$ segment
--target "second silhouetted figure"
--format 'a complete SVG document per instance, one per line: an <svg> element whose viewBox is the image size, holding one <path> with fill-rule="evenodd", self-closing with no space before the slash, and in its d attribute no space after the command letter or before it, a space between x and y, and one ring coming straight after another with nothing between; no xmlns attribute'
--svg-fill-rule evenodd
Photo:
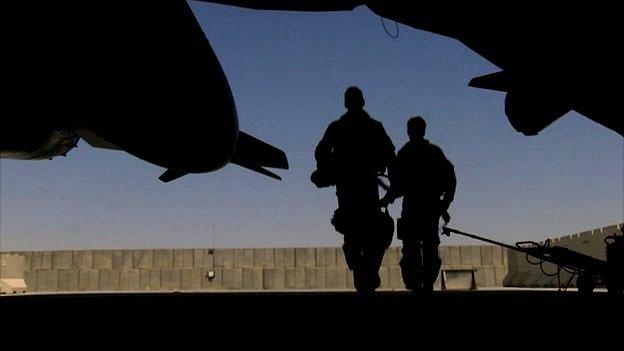
<svg viewBox="0 0 624 351"><path fill-rule="evenodd" d="M441 261L438 254L439 238L438 229L440 217L445 215L445 221L449 220L447 210L454 198L456 183L454 168L441 149L424 138L426 127L425 120L421 117L413 117L407 123L409 142L399 150L389 170L390 180L390 190L382 200L382 204L386 205L398 197L403 196L402 212L397 227L398 238L403 241L402 256L400 263L404 284L409 290L431 292L441 266Z"/></svg>
<svg viewBox="0 0 624 351"><path fill-rule="evenodd" d="M358 292L367 294L373 292L380 284L379 271L385 250L389 246L391 239L380 227L381 215L377 177L379 173L383 173L394 157L394 146L381 123L371 118L363 108L365 104L362 92L358 87L349 87L345 93L345 105L347 112L338 119L330 124L315 151L317 170L313 175L313 182L320 187L335 185L338 202L338 207L332 221L337 231L344 235L343 249L347 265L354 275L354 284Z"/></svg>

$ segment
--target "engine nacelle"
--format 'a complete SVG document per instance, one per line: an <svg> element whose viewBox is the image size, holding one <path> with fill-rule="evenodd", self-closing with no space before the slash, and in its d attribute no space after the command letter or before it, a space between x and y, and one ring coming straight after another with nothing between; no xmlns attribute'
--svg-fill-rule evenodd
<svg viewBox="0 0 624 351"><path fill-rule="evenodd" d="M529 136L536 135L556 120L572 109L565 103L559 103L557 97L550 96L546 94L534 93L530 92L528 93L513 90L507 93L505 103L505 111L509 121L515 130Z"/></svg>
<svg viewBox="0 0 624 351"><path fill-rule="evenodd" d="M66 48L62 54L67 63L65 80L70 80L66 110L72 125L88 130L98 137L141 159L164 168L193 173L211 172L225 166L233 154L238 133L238 121L233 97L225 74L210 44L186 1L157 1L148 5L131 2L89 3L83 6L93 9L89 17L80 12L73 16L61 15L81 30L68 30L63 38ZM115 26L110 26L110 19L115 18Z"/></svg>

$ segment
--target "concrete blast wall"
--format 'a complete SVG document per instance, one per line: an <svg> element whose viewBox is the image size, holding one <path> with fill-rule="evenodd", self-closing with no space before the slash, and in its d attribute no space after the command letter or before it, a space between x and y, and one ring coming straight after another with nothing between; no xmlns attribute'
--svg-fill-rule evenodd
<svg viewBox="0 0 624 351"><path fill-rule="evenodd" d="M194 249L101 250L2 252L2 259L15 254L23 257L23 276L30 292L111 291L237 290L270 290L309 289L322 290L353 289L353 277L346 265L341 248L329 247L312 248ZM436 283L437 288L453 288L471 286L475 288L511 286L522 287L557 287L557 278L544 276L538 266L530 266L523 255L494 246L441 246L440 253L443 263L441 275ZM551 244L564 246L601 259L605 258L604 237L615 234L623 225L617 225L553 239ZM381 289L404 289L399 263L401 255L399 246L387 249L381 269L382 284ZM546 263L543 268L548 272L556 272L556 267ZM570 275L562 274L562 280L567 281Z"/></svg>
<svg viewBox="0 0 624 351"><path fill-rule="evenodd" d="M16 254L23 256L25 261L24 277L30 292L101 291L164 291L187 290L277 290L300 289L353 289L353 277L346 265L341 248L332 247L314 248L207 249L98 250L5 252L1 255ZM507 273L507 254L502 248L491 246L444 246L439 250L443 261L443 270L447 276L447 284L456 272L472 271L476 287L499 287ZM381 270L382 289L404 289L399 264L400 248L392 247L387 250ZM441 279L438 279L437 286L441 286Z"/></svg>

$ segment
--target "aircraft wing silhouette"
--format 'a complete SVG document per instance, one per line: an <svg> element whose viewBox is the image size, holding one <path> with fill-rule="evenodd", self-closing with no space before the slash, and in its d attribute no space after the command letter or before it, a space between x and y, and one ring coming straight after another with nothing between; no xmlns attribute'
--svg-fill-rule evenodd
<svg viewBox="0 0 624 351"><path fill-rule="evenodd" d="M201 0L201 1L259 10L272 10L295 11L317 11L321 12L328 11L345 11L352 10L356 7L363 4L362 1L346 0L269 0L253 0L249 1L243 0Z"/></svg>
<svg viewBox="0 0 624 351"><path fill-rule="evenodd" d="M274 178L280 178L264 167L288 169L286 156L283 151L240 131L235 101L225 73L210 43L186 0L170 0L145 4L133 1L80 4L41 2L36 3L18 2L10 6L12 34L7 38L3 57L8 68L2 78L7 88L7 110L14 111L0 126L0 158L24 160L45 160L67 155L82 138L92 147L123 151L137 158L167 170L158 178L167 183L188 174L213 172L233 163Z"/></svg>
<svg viewBox="0 0 624 351"><path fill-rule="evenodd" d="M349 11L360 5L365 5L376 14L411 27L456 39L501 69L502 71L475 78L470 82L469 86L506 92L505 112L514 129L526 135L535 135L573 109L594 121L624 136L624 119L619 116L619 98L611 87L620 85L623 57L617 53L621 23L616 9L605 8L604 4L597 6L570 5L564 7L544 4L537 8L523 4L508 5L503 8L487 8L485 4L465 3L419 3L377 0L255 0L201 0L209 2L260 10L309 11Z"/></svg>

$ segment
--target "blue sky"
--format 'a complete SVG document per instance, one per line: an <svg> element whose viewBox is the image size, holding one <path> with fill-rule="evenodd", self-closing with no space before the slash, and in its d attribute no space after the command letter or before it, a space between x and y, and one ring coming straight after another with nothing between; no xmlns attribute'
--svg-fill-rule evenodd
<svg viewBox="0 0 624 351"><path fill-rule="evenodd" d="M420 114L428 120L428 139L442 147L457 169L458 189L451 213L453 226L508 242L568 234L624 221L624 142L621 136L577 114L569 114L535 137L526 137L514 131L504 115L504 94L466 87L472 77L495 71L496 67L453 40L400 25L400 38L393 40L384 32L378 17L365 8L343 13L305 13L263 12L195 2L190 3L227 74L237 105L241 129L287 151L292 170L280 172L284 179L281 183L232 165L214 173L188 176L166 185L159 182L160 169L121 152L93 149L83 142L65 158L35 162L0 160L0 246L1 250L92 248L227 247L319 246L339 244L341 239L328 222L336 203L333 189L317 190L308 180L314 167L313 150L329 122L343 114L342 96L346 86L359 85L365 93L367 111L383 123L398 148L406 142L405 122L411 115ZM474 243L458 239L443 239L443 244ZM400 201L390 209L395 216L400 212Z"/></svg>

